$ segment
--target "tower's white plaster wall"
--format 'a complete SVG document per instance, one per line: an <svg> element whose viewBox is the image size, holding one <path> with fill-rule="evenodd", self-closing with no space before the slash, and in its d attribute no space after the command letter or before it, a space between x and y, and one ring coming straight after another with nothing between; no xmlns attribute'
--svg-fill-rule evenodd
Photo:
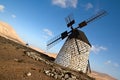
<svg viewBox="0 0 120 80"><path fill-rule="evenodd" d="M90 46L86 43L78 39L76 39L77 43L79 47L79 53L78 51L75 40L75 38L70 39L68 38L61 49L57 56L55 60L55 63L60 64L58 65L64 66L70 68L74 70L81 71L85 73L86 73L86 69L87 67L89 54L90 50Z"/></svg>

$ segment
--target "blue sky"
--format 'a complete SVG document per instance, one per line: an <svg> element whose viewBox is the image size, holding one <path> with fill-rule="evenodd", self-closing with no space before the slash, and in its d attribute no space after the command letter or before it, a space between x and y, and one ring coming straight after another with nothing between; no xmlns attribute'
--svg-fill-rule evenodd
<svg viewBox="0 0 120 80"><path fill-rule="evenodd" d="M102 9L107 10L108 14L102 18L95 21L89 24L85 27L81 29L81 30L85 32L89 40L92 45L93 46L91 50L90 57L91 68L96 71L109 74L110 75L120 80L120 42L119 44L120 38L119 36L120 32L120 9L119 11L120 4L119 6L120 1L118 0L68 0L0 0L0 21L2 21L6 22L11 25L15 29L17 33L25 42L30 44L31 45L38 47L44 50L45 50L46 45L45 47L47 41L53 37L58 35L66 30L71 30L66 26L65 17L72 13L74 16L75 21L76 19L76 24L72 26L76 27L75 26L82 21L87 19L93 15L98 11ZM51 49L48 51L52 52L57 53L61 47L63 45L64 41L62 41Z"/></svg>

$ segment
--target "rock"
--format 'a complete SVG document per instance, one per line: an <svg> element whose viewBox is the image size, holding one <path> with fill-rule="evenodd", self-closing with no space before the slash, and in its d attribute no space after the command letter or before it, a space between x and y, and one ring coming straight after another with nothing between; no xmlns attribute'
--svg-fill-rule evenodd
<svg viewBox="0 0 120 80"><path fill-rule="evenodd" d="M57 79L59 77L56 75L54 75L54 78Z"/></svg>
<svg viewBox="0 0 120 80"><path fill-rule="evenodd" d="M48 64L50 64L46 61L44 60L46 59L44 59L38 55L39 54L35 52L31 52L27 51L26 53L25 51L25 54L35 60L39 61L43 61Z"/></svg>
<svg viewBox="0 0 120 80"><path fill-rule="evenodd" d="M19 60L15 58L14 61L18 62Z"/></svg>
<svg viewBox="0 0 120 80"><path fill-rule="evenodd" d="M60 79L63 80L67 80L64 78Z"/></svg>
<svg viewBox="0 0 120 80"><path fill-rule="evenodd" d="M67 71L61 70L60 71L57 67L57 69L53 68L52 69L46 70L44 70L45 74L56 79L57 80L77 80L76 76L72 74L70 74L72 73Z"/></svg>
<svg viewBox="0 0 120 80"><path fill-rule="evenodd" d="M62 75L58 75L58 79L61 80L63 76Z"/></svg>
<svg viewBox="0 0 120 80"><path fill-rule="evenodd" d="M52 72L55 72L55 69L53 67Z"/></svg>
<svg viewBox="0 0 120 80"><path fill-rule="evenodd" d="M14 61L19 62L23 62L23 60L21 59L16 59L15 57Z"/></svg>
<svg viewBox="0 0 120 80"><path fill-rule="evenodd" d="M54 75L55 74L51 73L50 76L53 77Z"/></svg>
<svg viewBox="0 0 120 80"><path fill-rule="evenodd" d="M78 79L71 78L66 79L69 80L76 80Z"/></svg>
<svg viewBox="0 0 120 80"><path fill-rule="evenodd" d="M69 75L67 74L65 74L64 78L67 79L69 78Z"/></svg>
<svg viewBox="0 0 120 80"><path fill-rule="evenodd" d="M76 79L76 76L72 75L71 74L71 78Z"/></svg>
<svg viewBox="0 0 120 80"><path fill-rule="evenodd" d="M45 72L47 75L50 71L49 70L45 70Z"/></svg>
<svg viewBox="0 0 120 80"><path fill-rule="evenodd" d="M32 75L31 72L28 72L27 75L28 77Z"/></svg>
<svg viewBox="0 0 120 80"><path fill-rule="evenodd" d="M46 70L44 71L46 75L51 76L51 74L50 70Z"/></svg>

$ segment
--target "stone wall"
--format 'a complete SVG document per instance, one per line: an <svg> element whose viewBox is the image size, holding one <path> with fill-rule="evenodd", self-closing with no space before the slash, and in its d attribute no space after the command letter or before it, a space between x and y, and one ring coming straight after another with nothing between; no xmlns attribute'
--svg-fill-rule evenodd
<svg viewBox="0 0 120 80"><path fill-rule="evenodd" d="M55 64L56 63L63 66L68 67L71 69L84 72L85 73L86 73L86 69L88 64L88 60L90 48L90 46L86 43L78 39L73 38L71 39L68 38L58 54L55 60ZM78 45L79 49L77 47ZM77 46L76 44L77 42Z"/></svg>

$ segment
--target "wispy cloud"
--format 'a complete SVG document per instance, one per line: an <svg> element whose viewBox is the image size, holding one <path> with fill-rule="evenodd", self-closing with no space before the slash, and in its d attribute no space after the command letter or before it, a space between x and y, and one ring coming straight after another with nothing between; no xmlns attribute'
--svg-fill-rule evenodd
<svg viewBox="0 0 120 80"><path fill-rule="evenodd" d="M97 54L98 53L101 51L103 51L107 50L107 48L103 46L92 45L91 51Z"/></svg>
<svg viewBox="0 0 120 80"><path fill-rule="evenodd" d="M5 5L0 5L0 12L4 12L5 7L3 6Z"/></svg>
<svg viewBox="0 0 120 80"><path fill-rule="evenodd" d="M12 14L11 16L12 18L16 18L16 15Z"/></svg>
<svg viewBox="0 0 120 80"><path fill-rule="evenodd" d="M120 65L118 63L114 62L113 62L110 60L109 60L105 62L105 65L114 66L115 67L119 67Z"/></svg>
<svg viewBox="0 0 120 80"><path fill-rule="evenodd" d="M112 64L116 67L119 67L119 64L117 63Z"/></svg>
<svg viewBox="0 0 120 80"><path fill-rule="evenodd" d="M82 4L81 3L81 7L82 7L86 10L92 9L94 7L92 3L89 2L89 3L84 4L86 5Z"/></svg>
<svg viewBox="0 0 120 80"><path fill-rule="evenodd" d="M0 12L4 12L5 6L4 5L0 5ZM12 18L16 18L16 15L14 14L11 15ZM10 12L6 11L8 15Z"/></svg>
<svg viewBox="0 0 120 80"><path fill-rule="evenodd" d="M42 30L49 36L53 36L53 32L50 30L46 28Z"/></svg>
<svg viewBox="0 0 120 80"><path fill-rule="evenodd" d="M43 36L44 39L48 39L48 36L44 35Z"/></svg>
<svg viewBox="0 0 120 80"><path fill-rule="evenodd" d="M105 62L106 65L111 64L111 60L109 60Z"/></svg>
<svg viewBox="0 0 120 80"><path fill-rule="evenodd" d="M52 4L56 5L63 8L71 7L76 8L77 6L78 0L52 0Z"/></svg>
<svg viewBox="0 0 120 80"><path fill-rule="evenodd" d="M88 10L90 9L94 7L93 6L91 3L87 3L85 7L87 11Z"/></svg>

